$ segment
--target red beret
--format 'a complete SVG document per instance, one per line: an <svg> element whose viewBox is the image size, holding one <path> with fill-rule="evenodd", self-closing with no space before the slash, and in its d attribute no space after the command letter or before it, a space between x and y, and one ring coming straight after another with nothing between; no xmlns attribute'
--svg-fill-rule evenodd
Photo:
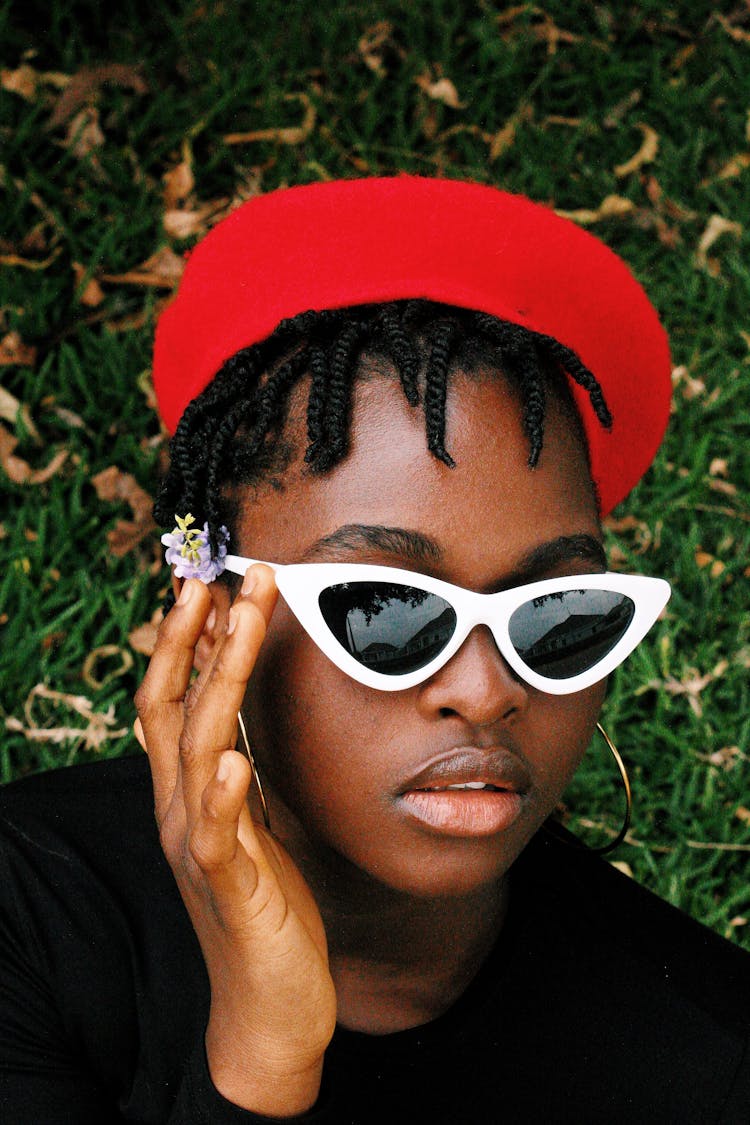
<svg viewBox="0 0 750 1125"><path fill-rule="evenodd" d="M651 463L667 424L671 391L669 345L654 308L622 260L596 238L543 205L476 183L403 176L330 182L279 190L246 202L213 229L190 255L177 295L159 319L155 340L154 381L161 416L172 432L186 406L206 386L229 356L271 334L282 319L307 311L408 298L423 298L482 311L554 338L571 349L598 379L614 419L610 432L601 429L585 391L571 385L589 442L592 469L604 515L629 492Z"/></svg>

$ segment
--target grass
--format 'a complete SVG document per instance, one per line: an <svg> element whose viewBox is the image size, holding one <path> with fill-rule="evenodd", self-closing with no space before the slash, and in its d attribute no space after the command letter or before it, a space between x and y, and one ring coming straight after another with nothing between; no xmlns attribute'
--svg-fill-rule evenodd
<svg viewBox="0 0 750 1125"><path fill-rule="evenodd" d="M65 459L44 483L15 482L3 470L0 583L0 775L4 781L32 771L131 751L132 697L147 660L128 639L158 608L166 583L153 530L117 557L106 537L133 515L128 499L102 500L92 481L114 465L126 494L134 482L152 494L166 448L149 396L148 369L153 320L169 289L102 280L131 270L165 246L178 255L193 243L165 230L164 174L187 159L195 180L185 211L289 183L402 170L475 179L529 194L561 209L597 211L607 196L621 197L621 215L592 222L591 229L626 258L653 298L671 335L675 370L674 422L654 468L611 519L607 534L615 565L669 577L675 591L666 617L613 681L603 718L634 776L635 808L631 837L616 855L642 883L750 949L748 753L749 749L750 361L748 233L741 224L750 210L750 14L733 3L561 3L510 8L488 2L362 3L163 3L28 2L24 7L0 2L3 225L0 243L0 339L36 349L22 364L2 361L3 421L30 473L65 451ZM622 805L606 750L596 743L565 800L571 824L594 843L615 835ZM282 134L243 144L226 143L226 134L300 126L308 123L291 145ZM654 157L626 174L615 172L642 146L647 126L658 140ZM41 76L21 94L9 88L22 65ZM63 78L71 75L76 105L62 114ZM93 83L90 69L116 63L106 83ZM701 244L707 231L722 231L709 247Z"/></svg>

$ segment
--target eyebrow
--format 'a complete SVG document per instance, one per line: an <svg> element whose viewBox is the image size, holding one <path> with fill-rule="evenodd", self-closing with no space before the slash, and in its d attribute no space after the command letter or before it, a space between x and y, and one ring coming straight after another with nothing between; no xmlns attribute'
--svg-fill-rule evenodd
<svg viewBox="0 0 750 1125"><path fill-rule="evenodd" d="M593 536L585 532L572 535L560 536L531 549L520 561L511 574L504 576L502 587L511 587L544 575L561 564L576 561L590 563L603 570L607 570L607 559L602 543Z"/></svg>
<svg viewBox="0 0 750 1125"><path fill-rule="evenodd" d="M300 561L311 561L323 555L331 561L330 555L354 555L368 549L396 556L401 560L420 564L441 561L444 552L439 544L428 536L413 530L375 525L347 524L314 542L304 553ZM510 587L540 576L564 563L575 561L588 562L605 571L607 563L603 545L593 536L586 533L560 536L533 548L522 557L511 573L503 576L502 587Z"/></svg>
<svg viewBox="0 0 750 1125"><path fill-rule="evenodd" d="M375 525L348 524L342 526L332 533L317 540L304 553L301 561L308 561L322 554L339 553L350 554L359 553L365 548L398 556L402 559L418 563L439 561L443 553L439 545L431 538L421 533L412 530Z"/></svg>

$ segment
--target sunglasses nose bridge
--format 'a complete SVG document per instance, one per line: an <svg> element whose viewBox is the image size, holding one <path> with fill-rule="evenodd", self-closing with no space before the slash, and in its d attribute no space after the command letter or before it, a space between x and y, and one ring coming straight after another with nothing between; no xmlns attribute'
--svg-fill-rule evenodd
<svg viewBox="0 0 750 1125"><path fill-rule="evenodd" d="M502 593L484 594L472 591L467 591L468 596L463 606L460 624L461 644L475 628L482 626L488 630L500 655L513 668L512 661L508 659L507 623L505 619L504 600Z"/></svg>

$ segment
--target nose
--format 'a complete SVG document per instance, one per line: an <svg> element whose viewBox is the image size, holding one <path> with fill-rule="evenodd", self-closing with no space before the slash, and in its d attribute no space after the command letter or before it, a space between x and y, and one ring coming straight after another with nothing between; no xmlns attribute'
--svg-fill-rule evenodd
<svg viewBox="0 0 750 1125"><path fill-rule="evenodd" d="M478 626L472 630L457 653L441 668L421 686L418 705L424 715L456 715L477 726L503 721L508 722L520 716L528 705L527 686L515 676L498 649L487 626Z"/></svg>

